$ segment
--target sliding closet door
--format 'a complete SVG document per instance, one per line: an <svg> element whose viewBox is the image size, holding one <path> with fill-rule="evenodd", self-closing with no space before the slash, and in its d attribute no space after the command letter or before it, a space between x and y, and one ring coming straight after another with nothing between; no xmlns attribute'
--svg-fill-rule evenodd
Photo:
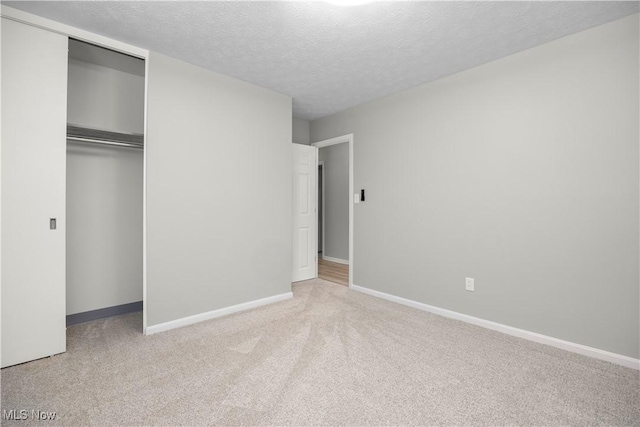
<svg viewBox="0 0 640 427"><path fill-rule="evenodd" d="M2 100L2 291L1 347L3 367L63 352L66 348L65 325L65 188L66 142L67 54L68 44L67 37L2 18L2 74L1 78Z"/></svg>

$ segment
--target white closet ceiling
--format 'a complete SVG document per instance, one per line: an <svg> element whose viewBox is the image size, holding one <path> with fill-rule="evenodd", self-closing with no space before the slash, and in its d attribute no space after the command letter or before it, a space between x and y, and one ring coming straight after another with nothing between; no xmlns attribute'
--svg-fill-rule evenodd
<svg viewBox="0 0 640 427"><path fill-rule="evenodd" d="M45 1L41 2L2 2L9 6L167 55L292 96L295 117L310 120L336 113L362 103L461 71L639 11L639 2L378 2L360 6L342 7L322 2L101 2L93 1L71 2Z"/></svg>
<svg viewBox="0 0 640 427"><path fill-rule="evenodd" d="M99 65L131 74L144 77L145 73L145 65L143 60L128 55L124 55L116 52L87 43L71 39L69 42L69 57L78 60Z"/></svg>

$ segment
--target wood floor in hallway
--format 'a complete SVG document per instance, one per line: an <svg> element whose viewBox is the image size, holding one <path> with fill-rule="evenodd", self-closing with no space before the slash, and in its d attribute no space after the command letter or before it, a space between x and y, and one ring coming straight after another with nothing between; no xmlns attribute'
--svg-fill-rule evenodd
<svg viewBox="0 0 640 427"><path fill-rule="evenodd" d="M349 274L349 265L346 265L322 259L321 253L318 256L318 278L329 281L346 286L348 286Z"/></svg>

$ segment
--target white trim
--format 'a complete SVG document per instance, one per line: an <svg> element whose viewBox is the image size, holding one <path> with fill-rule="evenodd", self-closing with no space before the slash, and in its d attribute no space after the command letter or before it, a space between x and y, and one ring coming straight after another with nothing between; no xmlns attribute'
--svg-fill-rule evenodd
<svg viewBox="0 0 640 427"><path fill-rule="evenodd" d="M349 265L349 260L347 260L331 257L323 255L322 258L324 260L336 263L347 265Z"/></svg>
<svg viewBox="0 0 640 427"><path fill-rule="evenodd" d="M620 365L640 371L640 360L626 356L571 342L490 321L453 311L429 305L411 300L352 284L351 289L376 297L414 308L445 317L454 319L499 332L575 353Z"/></svg>
<svg viewBox="0 0 640 427"><path fill-rule="evenodd" d="M144 124L143 147L143 266L142 270L143 306L143 325L142 332L145 333L148 322L147 294L148 282L147 265L148 259L147 236L147 176L148 144L148 128L147 124L148 112L149 57L145 61L145 81L144 104Z"/></svg>
<svg viewBox="0 0 640 427"><path fill-rule="evenodd" d="M346 134L348 135L344 135L312 143L311 145L320 148L326 147L343 143L352 141L352 135L354 134Z"/></svg>
<svg viewBox="0 0 640 427"><path fill-rule="evenodd" d="M26 12L3 5L2 4L0 11L1 16L8 19L73 38L106 48L124 53L144 59L147 59L150 51L109 38L83 30Z"/></svg>
<svg viewBox="0 0 640 427"><path fill-rule="evenodd" d="M288 292L281 294L272 296L215 310L186 317L166 322L151 326L145 327L145 335L149 335L170 330L189 325L243 311L271 304L289 299L293 297L293 292Z"/></svg>
<svg viewBox="0 0 640 427"><path fill-rule="evenodd" d="M353 264L354 242L354 205L353 201L354 181L354 139L353 134L348 134L312 143L311 145L320 148L347 142L349 145L349 266L349 287L353 287L353 273L354 269ZM323 245L323 254L325 250L324 242ZM325 175L323 169L323 177ZM324 232L324 225L323 227L323 234Z"/></svg>

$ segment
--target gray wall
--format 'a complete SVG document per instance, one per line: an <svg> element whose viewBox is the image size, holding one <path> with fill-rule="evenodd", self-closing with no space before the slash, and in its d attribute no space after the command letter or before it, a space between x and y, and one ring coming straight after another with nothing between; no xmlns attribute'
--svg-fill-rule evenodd
<svg viewBox="0 0 640 427"><path fill-rule="evenodd" d="M323 210L322 193L322 189L323 171L321 166L319 164L318 169L318 202L317 206L318 212L318 237L317 242L318 252L323 252L323 243L322 241L323 229L322 225L323 221L323 216L322 212Z"/></svg>
<svg viewBox="0 0 640 427"><path fill-rule="evenodd" d="M638 14L558 40L485 65L312 122L311 135L314 141L354 132L355 188L367 188L367 202L355 205L354 284L523 329L637 358L639 354L639 71ZM464 291L464 277L475 277L475 293Z"/></svg>
<svg viewBox="0 0 640 427"><path fill-rule="evenodd" d="M349 190L349 143L343 143L319 149L319 160L324 162L325 207L324 207L325 223L323 257L330 257L348 261L349 257L349 205L350 201Z"/></svg>
<svg viewBox="0 0 640 427"><path fill-rule="evenodd" d="M310 125L309 121L293 118L292 121L292 142L294 143L308 145L310 144Z"/></svg>
<svg viewBox="0 0 640 427"><path fill-rule="evenodd" d="M123 132L138 133L144 133L144 77L97 64L70 58L69 63L69 81L73 83L69 88L68 107L68 122L89 127Z"/></svg>
<svg viewBox="0 0 640 427"><path fill-rule="evenodd" d="M67 145L66 199L67 219L67 258L66 313L69 315L142 300L142 218L143 188L143 151L128 148L100 146L69 141ZM144 78L107 67L72 59L69 62L68 87L68 121L74 124L115 131L142 133L144 128Z"/></svg>
<svg viewBox="0 0 640 427"><path fill-rule="evenodd" d="M147 199L147 269L147 326L153 325L291 291L292 178L291 173L292 110L290 97L234 79L152 52L149 59L148 92Z"/></svg>

